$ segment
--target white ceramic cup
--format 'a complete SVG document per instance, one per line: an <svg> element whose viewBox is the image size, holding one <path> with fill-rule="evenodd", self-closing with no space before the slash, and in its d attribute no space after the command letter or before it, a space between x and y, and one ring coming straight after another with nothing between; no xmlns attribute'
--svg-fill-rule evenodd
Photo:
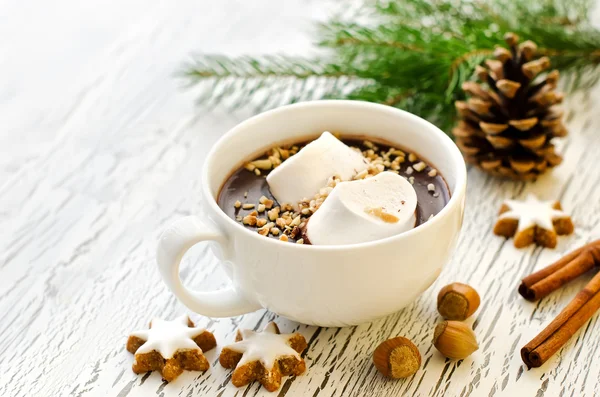
<svg viewBox="0 0 600 397"><path fill-rule="evenodd" d="M417 116L391 107L359 101L328 100L307 102L286 106L252 117L232 129L219 140L208 155L203 167L202 192L207 214L201 218L192 216L175 221L160 237L157 253L157 260L160 272L170 290L191 310L210 317L225 317L238 315L264 308L301 323L323 326L345 326L368 322L399 310L412 302L435 281L453 251L462 224L466 184L466 167L460 152L452 141L438 128ZM451 190L451 199L439 213L427 222L407 232L377 241L343 246L316 246L295 244L264 237L228 217L218 206L216 198L226 178L244 162L281 142L299 141L317 136L326 130L347 135L359 135L382 139L419 154L442 174ZM231 279L231 285L224 289L209 292L191 291L182 285L179 275L180 260L190 247L201 241L211 241L220 247L221 262Z"/></svg>

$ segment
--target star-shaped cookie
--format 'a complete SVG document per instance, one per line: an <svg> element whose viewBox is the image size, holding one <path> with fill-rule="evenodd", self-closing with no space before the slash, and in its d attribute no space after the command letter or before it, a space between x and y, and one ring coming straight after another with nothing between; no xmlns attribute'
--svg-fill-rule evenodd
<svg viewBox="0 0 600 397"><path fill-rule="evenodd" d="M300 355L307 347L306 339L301 334L281 334L276 324L272 322L266 326L262 332L256 332L252 330L238 330L235 343L224 347L221 352L219 360L222 366L226 368L235 368L231 379L233 384L238 387L244 386L257 379L269 392L279 389L282 376L302 374L306 368L305 362Z"/></svg>
<svg viewBox="0 0 600 397"><path fill-rule="evenodd" d="M186 314L171 321L159 319L153 319L148 330L135 331L129 336L126 347L129 352L135 354L132 368L135 373L143 373L156 370L160 372L164 380L169 382L177 378L184 370L195 371L206 371L209 367L209 363L202 353L216 347L216 341L214 335L203 328L196 327Z"/></svg>
<svg viewBox="0 0 600 397"><path fill-rule="evenodd" d="M514 236L514 247L521 248L534 243L543 247L554 248L557 243L557 235L567 235L573 232L574 226L570 216L563 212L559 201L540 201L535 196L530 194L525 201L509 200L505 201L500 210L498 220L494 228L494 233L508 238Z"/></svg>

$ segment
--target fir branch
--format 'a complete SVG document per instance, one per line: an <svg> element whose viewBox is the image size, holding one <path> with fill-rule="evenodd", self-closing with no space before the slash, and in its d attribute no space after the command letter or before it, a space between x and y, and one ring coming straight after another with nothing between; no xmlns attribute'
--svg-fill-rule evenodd
<svg viewBox="0 0 600 397"><path fill-rule="evenodd" d="M233 109L245 106L249 102L248 98L254 98L254 110L258 111L283 104L337 95L345 95L338 85L351 86L355 76L335 64L324 61L292 57L281 55L268 55L257 58L246 56L231 58L219 55L198 55L185 65L180 74L191 84L204 83L203 95L197 100L201 104L212 108L231 99L226 105ZM354 86L360 86L360 82L356 82Z"/></svg>
<svg viewBox="0 0 600 397"><path fill-rule="evenodd" d="M183 68L182 75L191 79L220 78L233 77L243 79L247 78L288 77L299 79L304 79L312 77L336 77L349 76L334 65L319 59L310 60L282 55L265 55L258 58L243 56L232 58L220 55L197 55Z"/></svg>
<svg viewBox="0 0 600 397"><path fill-rule="evenodd" d="M511 30L524 39L534 40L539 45L539 53L550 57L553 66L566 75L567 89L585 89L596 83L600 75L600 32L587 21L592 0L364 0L360 21L332 20L318 27L319 46L329 50L331 56L314 59L276 55L232 58L216 55L197 55L184 68L182 74L188 82L206 84L201 103L213 105L227 101L233 109L253 102L258 110L287 103L318 98L349 98L383 103L408 110L432 121L448 132L455 120L453 102L463 97L461 85L472 77L474 68L488 57L496 45L503 45L502 34Z"/></svg>

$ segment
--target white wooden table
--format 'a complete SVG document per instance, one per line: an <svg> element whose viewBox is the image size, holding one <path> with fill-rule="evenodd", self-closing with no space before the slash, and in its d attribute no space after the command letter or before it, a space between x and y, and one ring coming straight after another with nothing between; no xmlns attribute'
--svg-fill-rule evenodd
<svg viewBox="0 0 600 397"><path fill-rule="evenodd" d="M129 331L144 327L152 316L171 318L187 311L162 284L155 265L154 253L158 234L172 220L201 211L199 175L204 156L218 137L248 114L206 113L194 107L195 92L181 90L173 74L191 51L236 53L281 51L307 54L310 50L310 24L335 8L332 3L315 1L236 1L204 2L198 1L98 0L57 2L6 0L0 4L0 276L0 396L270 396L257 383L238 390L230 382L230 372L218 365L218 349L206 353L213 367L206 373L185 373L169 385L155 373L139 377L131 372L132 356L123 348ZM571 97L567 103L570 134L561 146L566 163L534 184L501 182L469 169L468 204L458 250L434 286L412 305L394 315L356 328L318 328L296 324L265 311L228 319L208 319L191 313L193 320L215 332L220 345L231 342L238 327L257 328L275 319L284 332L300 331L310 343L305 357L309 370L301 377L285 380L278 396L592 396L600 394L599 323L597 315L554 357L541 368L527 371L517 351L557 314L589 279L588 275L535 304L526 302L515 292L520 279L578 245L600 236L600 187L598 115L600 92L594 91L587 96ZM529 192L561 200L565 209L573 215L577 227L574 236L561 239L556 250L533 248L519 250L491 233L495 214L504 198L522 197ZM432 330L439 320L434 301L439 288L452 280L471 283L482 295L482 307L472 319L481 349L463 362L447 361L431 346ZM413 378L390 382L377 373L370 358L378 342L399 334L415 341L423 356L423 366ZM186 258L181 275L192 288L217 288L227 281L207 247L199 246Z"/></svg>

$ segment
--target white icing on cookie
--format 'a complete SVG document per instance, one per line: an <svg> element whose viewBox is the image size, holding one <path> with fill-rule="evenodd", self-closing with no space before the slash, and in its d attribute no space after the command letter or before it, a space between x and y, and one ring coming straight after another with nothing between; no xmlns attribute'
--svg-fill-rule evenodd
<svg viewBox="0 0 600 397"><path fill-rule="evenodd" d="M182 315L174 320L168 321L157 318L152 320L152 325L150 329L132 332L131 335L146 341L136 352L136 354L148 353L155 350L165 359L172 358L176 351L184 349L201 350L199 346L191 339L207 331L206 329L198 327L188 327L188 315Z"/></svg>
<svg viewBox="0 0 600 397"><path fill-rule="evenodd" d="M292 356L300 360L301 358L298 352L291 347L288 342L295 334L277 334L277 329L275 324L271 321L262 332L256 332L252 330L239 330L242 336L242 340L233 344L224 347L238 353L242 353L243 355L236 368L252 361L260 361L267 371L272 370L276 360L284 356Z"/></svg>
<svg viewBox="0 0 600 397"><path fill-rule="evenodd" d="M504 203L509 207L509 211L502 213L498 219L509 219L518 220L518 232L524 230L533 226L537 226L545 230L554 231L553 221L559 219L567 218L570 216L562 211L553 208L557 201L539 201L534 195L529 194L525 201L508 200Z"/></svg>

